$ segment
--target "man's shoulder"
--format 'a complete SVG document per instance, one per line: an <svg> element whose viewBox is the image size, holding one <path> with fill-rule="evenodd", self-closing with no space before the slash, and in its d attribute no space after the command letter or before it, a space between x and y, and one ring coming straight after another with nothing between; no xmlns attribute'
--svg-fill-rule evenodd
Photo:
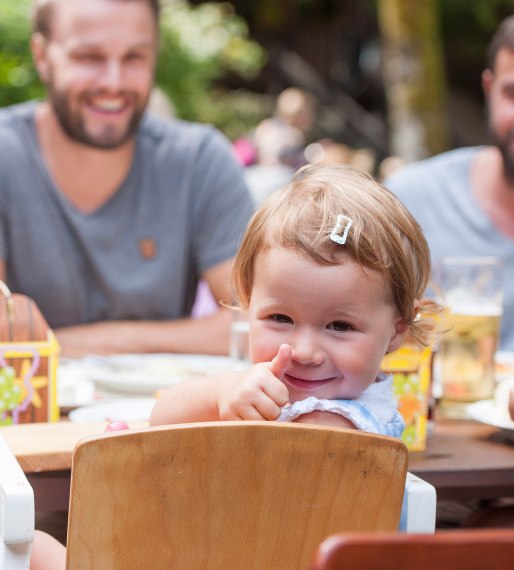
<svg viewBox="0 0 514 570"><path fill-rule="evenodd" d="M140 135L146 140L156 145L163 144L170 142L179 143L183 141L190 141L216 136L217 132L215 128L210 125L197 123L174 118L167 119L150 114L146 114L141 122Z"/></svg>
<svg viewBox="0 0 514 570"><path fill-rule="evenodd" d="M178 119L168 119L148 115L143 119L138 135L138 148L148 164L152 164L154 171L163 171L187 172L189 176L200 178L214 165L218 172L233 174L235 169L235 161L229 139L212 125L190 122Z"/></svg>
<svg viewBox="0 0 514 570"><path fill-rule="evenodd" d="M472 159L480 147L465 147L445 152L426 159L409 164L404 167L385 181L384 185L402 198L406 193L420 195L425 191L433 193L436 188L441 188L450 184L461 184L467 179Z"/></svg>
<svg viewBox="0 0 514 570"><path fill-rule="evenodd" d="M411 163L403 167L389 179L392 181L397 180L422 173L429 173L445 172L450 169L460 168L464 166L469 165L474 155L480 147L464 147L445 152L422 160Z"/></svg>
<svg viewBox="0 0 514 570"><path fill-rule="evenodd" d="M31 101L30 102L20 103L0 108L0 127L7 128L15 127L21 121L26 121L32 117L33 117L35 110L35 102Z"/></svg>
<svg viewBox="0 0 514 570"><path fill-rule="evenodd" d="M34 118L35 108L35 102L29 102L0 108L0 146L3 150L0 154L0 164L3 172L5 167L20 169L20 160L27 160L30 153L28 150L29 144L29 139L32 134L32 126Z"/></svg>

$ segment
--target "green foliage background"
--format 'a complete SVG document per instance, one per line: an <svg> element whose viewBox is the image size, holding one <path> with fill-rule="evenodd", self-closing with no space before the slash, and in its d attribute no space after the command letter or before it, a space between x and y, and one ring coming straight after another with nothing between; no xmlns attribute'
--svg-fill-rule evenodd
<svg viewBox="0 0 514 570"><path fill-rule="evenodd" d="M256 77L266 60L266 53L260 45L251 39L245 21L234 13L230 5L225 3L209 2L193 7L185 0L164 0L161 22L161 49L157 69L156 83L172 102L177 116L185 119L213 123L226 133L230 138L236 138L254 126L269 111L266 102L261 96L244 91L225 93L216 88L217 82L230 73L249 79ZM33 66L29 48L31 0L1 0L0 15L0 107L44 96L44 91Z"/></svg>
<svg viewBox="0 0 514 570"><path fill-rule="evenodd" d="M471 93L475 93L478 98L482 99L481 74L485 64L487 47L492 36L501 20L514 12L514 0L435 0L438 4L440 17L441 35L443 42L448 75L448 81L451 89L460 90L466 90Z"/></svg>
<svg viewBox="0 0 514 570"><path fill-rule="evenodd" d="M30 23L29 19L30 5L29 0L2 0L0 10L0 106L6 105L30 99L42 95L44 91L38 80L31 58L28 44L30 33Z"/></svg>
<svg viewBox="0 0 514 570"><path fill-rule="evenodd" d="M271 111L272 98L245 90L229 91L222 89L223 79L232 74L248 79L256 77L266 62L266 51L250 37L246 22L236 14L229 3L212 1L191 6L186 0L163 0L162 31L162 46L157 71L157 84L172 101L178 116L185 119L213 123L233 139L245 133ZM440 23L450 88L463 89L481 96L480 75L487 44L500 19L514 12L514 0L433 0L439 7ZM44 96L44 90L35 73L29 50L31 0L0 0L0 106ZM272 1L264 3L254 0L256 12L262 20L271 21L273 14L287 13L286 4ZM298 0L297 6L299 11L313 10L328 0ZM277 21L287 22L285 15Z"/></svg>

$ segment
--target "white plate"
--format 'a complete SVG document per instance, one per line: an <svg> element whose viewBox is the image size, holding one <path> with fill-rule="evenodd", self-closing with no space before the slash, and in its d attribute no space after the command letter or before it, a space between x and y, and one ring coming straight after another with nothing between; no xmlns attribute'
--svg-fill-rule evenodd
<svg viewBox="0 0 514 570"><path fill-rule="evenodd" d="M86 422L119 421L123 421L127 422L132 421L148 421L152 409L156 400L152 398L132 398L128 399L124 399L101 402L91 405L77 408L69 413L68 417L70 421L79 423Z"/></svg>
<svg viewBox="0 0 514 570"><path fill-rule="evenodd" d="M496 373L496 380L500 381L505 379L514 377L514 352L508 351L499 351L495 353Z"/></svg>
<svg viewBox="0 0 514 570"><path fill-rule="evenodd" d="M502 412L502 411L497 408L493 400L483 400L467 405L466 410L467 414L470 418L480 422L506 430L514 432L514 422L508 420Z"/></svg>
<svg viewBox="0 0 514 570"><path fill-rule="evenodd" d="M117 392L145 395L155 394L158 390L197 376L219 373L240 369L247 366L240 361L231 358L218 356L181 354L133 354L131 355L120 355L105 357L85 357L83 361L88 377L97 387Z"/></svg>
<svg viewBox="0 0 514 570"><path fill-rule="evenodd" d="M95 385L87 378L87 372L80 360L61 358L57 370L57 392L58 404L61 410L67 410L92 403L94 400L94 393Z"/></svg>

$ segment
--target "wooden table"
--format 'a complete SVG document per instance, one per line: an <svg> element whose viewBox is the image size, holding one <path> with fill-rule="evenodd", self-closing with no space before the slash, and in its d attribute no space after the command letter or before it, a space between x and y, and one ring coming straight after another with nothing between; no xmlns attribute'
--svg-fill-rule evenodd
<svg viewBox="0 0 514 570"><path fill-rule="evenodd" d="M411 453L408 470L434 485L439 499L490 499L504 497L514 497L514 443L507 438L505 433L495 428L472 421L437 420L434 435L430 438L425 452ZM77 441L82 437L104 433L106 423L83 423L58 422L54 424L30 424L0 428L1 432L9 443L34 489L36 500L36 510L68 510L70 472L72 452ZM145 423L133 423L129 427L144 427Z"/></svg>
<svg viewBox="0 0 514 570"><path fill-rule="evenodd" d="M44 423L24 424L2 427L0 431L15 454L26 476L34 491L36 511L68 511L70 479L73 449L78 441L84 437L103 434L108 422L90 423L74 423L66 421L53 423ZM146 427L148 423L138 422L130 422L129 427L134 428Z"/></svg>
<svg viewBox="0 0 514 570"><path fill-rule="evenodd" d="M514 433L510 436L497 428L471 421L453 420L436 420L433 436L428 440L426 452L411 453L409 461L409 471L435 486L439 499L491 499L505 497L514 497Z"/></svg>

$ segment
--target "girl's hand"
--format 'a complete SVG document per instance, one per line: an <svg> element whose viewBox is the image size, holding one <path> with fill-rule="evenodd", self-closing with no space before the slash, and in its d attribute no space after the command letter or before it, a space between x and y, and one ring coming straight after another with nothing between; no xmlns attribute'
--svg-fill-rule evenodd
<svg viewBox="0 0 514 570"><path fill-rule="evenodd" d="M289 398L288 391L282 380L291 362L292 356L292 348L284 343L279 349L277 354L271 362L255 364L250 370L238 374L236 382L232 381L221 391L218 403L220 420L276 420L281 412L281 407L287 403Z"/></svg>

